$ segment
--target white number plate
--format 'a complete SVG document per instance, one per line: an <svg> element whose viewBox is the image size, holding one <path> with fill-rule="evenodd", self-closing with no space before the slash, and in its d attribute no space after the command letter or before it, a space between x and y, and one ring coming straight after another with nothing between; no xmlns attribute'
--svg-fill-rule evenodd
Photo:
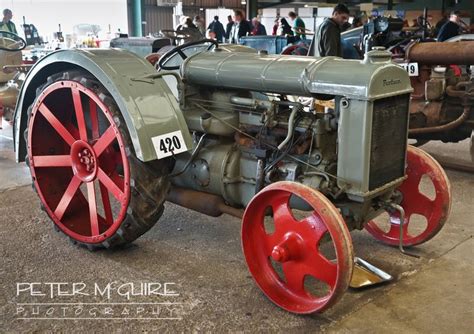
<svg viewBox="0 0 474 334"><path fill-rule="evenodd" d="M157 158L160 159L187 151L187 148L181 131L180 130L151 138L157 155Z"/></svg>
<svg viewBox="0 0 474 334"><path fill-rule="evenodd" d="M401 66L408 72L409 76L418 76L419 74L418 67L418 63L414 62L415 63L404 63L398 64Z"/></svg>

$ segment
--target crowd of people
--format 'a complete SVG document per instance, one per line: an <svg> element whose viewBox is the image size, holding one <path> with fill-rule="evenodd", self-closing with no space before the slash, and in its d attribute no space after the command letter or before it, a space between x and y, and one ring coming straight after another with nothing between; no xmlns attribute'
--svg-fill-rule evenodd
<svg viewBox="0 0 474 334"><path fill-rule="evenodd" d="M272 31L267 33L265 26L261 23L258 17L254 17L251 21L246 19L244 13L240 10L234 10L233 15L228 15L226 23L221 23L218 16L215 16L213 21L205 28L203 20L198 16L194 17L194 20L189 17L184 17L177 29L179 31L185 31L197 39L205 37L215 39L220 42L238 44L241 37L248 36L260 36L270 34L274 36L283 36L288 38L292 44L301 40L305 40L307 31L303 20L293 11L289 12L287 17L277 17L272 28ZM363 25L366 20L362 17L354 17L351 24L349 18L350 13L348 7L343 4L339 4L335 6L331 17L325 19L316 32L310 47L310 55L326 56L330 55L341 56L342 54L340 39L340 35L343 31ZM457 11L452 11L449 17L446 16L432 27L432 35L439 41L443 41L458 35L467 28L460 18L460 13ZM408 20L406 24L408 27Z"/></svg>
<svg viewBox="0 0 474 334"><path fill-rule="evenodd" d="M181 18L180 24L176 27L176 31L187 34L193 37L210 38L215 39L220 42L224 42L238 44L241 37L248 36L263 36L267 35L266 29L257 16L250 21L246 19L244 13L240 10L234 10L233 15L228 15L226 24L221 23L218 16L214 16L213 21L205 28L203 20L200 16L195 16L194 19L185 16ZM275 21L271 34L277 36L294 37L295 40L304 39L306 30L304 22L295 12L289 12L287 18L283 17L278 17Z"/></svg>

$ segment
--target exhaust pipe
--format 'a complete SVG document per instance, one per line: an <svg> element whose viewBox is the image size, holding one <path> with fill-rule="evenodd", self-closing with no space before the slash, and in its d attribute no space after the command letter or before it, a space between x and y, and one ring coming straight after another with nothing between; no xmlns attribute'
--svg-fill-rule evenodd
<svg viewBox="0 0 474 334"><path fill-rule="evenodd" d="M172 187L166 198L166 200L173 203L213 217L218 217L225 213L241 219L243 215L243 210L234 208L225 204L224 199L220 196L203 192L186 189L178 187Z"/></svg>

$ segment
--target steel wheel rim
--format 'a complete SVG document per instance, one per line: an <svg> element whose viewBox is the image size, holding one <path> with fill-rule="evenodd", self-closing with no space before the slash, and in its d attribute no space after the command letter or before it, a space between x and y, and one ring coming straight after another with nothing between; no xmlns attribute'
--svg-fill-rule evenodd
<svg viewBox="0 0 474 334"><path fill-rule="evenodd" d="M104 103L94 91L75 81L63 80L52 84L43 91L33 106L28 127L28 154L30 169L34 184L44 208L53 221L65 234L78 241L92 244L102 242L116 232L125 218L130 197L130 171L123 138L115 122L109 107ZM100 193L103 214L99 213L98 193ZM79 190L83 183L87 189L86 196ZM45 145L55 152L45 154ZM47 133L50 138L49 142L43 138ZM120 167L122 171L121 175L116 171ZM114 212L113 203L117 204Z"/></svg>
<svg viewBox="0 0 474 334"><path fill-rule="evenodd" d="M245 210L242 227L242 247L249 270L257 284L267 297L278 306L290 312L304 314L323 311L331 306L339 300L348 287L352 275L353 261L353 254L351 238L343 219L332 203L320 193L304 185L292 182L277 182L267 187L253 198ZM288 207L288 201L292 194L304 199L316 210L311 215L299 223L290 213ZM329 293L324 296L315 296L308 293L305 288L304 281L307 274L327 283L330 287ZM325 232L329 233L332 238L337 257L336 263L331 262L319 253L318 246L320 241ZM265 210L270 204L274 208L275 233L268 235L263 226L263 221ZM282 260L283 271L286 281L282 281L270 263L270 257L277 261ZM291 219L285 222L276 217L278 216ZM278 232L278 223L283 228Z"/></svg>
<svg viewBox="0 0 474 334"><path fill-rule="evenodd" d="M422 150L412 146L408 146L407 153L407 164L406 173L408 177L398 189L402 193L403 197L401 204L405 211L405 217L403 229L403 242L404 246L412 246L420 244L429 240L435 236L441 229L448 218L451 207L451 188L449 180L443 169L436 160ZM374 221L370 221L365 228L370 233L377 239L387 244L394 245L399 245L400 222L399 215L395 213L389 214L390 218L390 227L387 232L382 230ZM416 235L409 234L408 227L414 214L422 215L426 218L427 222L425 230ZM435 189L436 197L432 200L418 190L423 175L427 175L431 180Z"/></svg>

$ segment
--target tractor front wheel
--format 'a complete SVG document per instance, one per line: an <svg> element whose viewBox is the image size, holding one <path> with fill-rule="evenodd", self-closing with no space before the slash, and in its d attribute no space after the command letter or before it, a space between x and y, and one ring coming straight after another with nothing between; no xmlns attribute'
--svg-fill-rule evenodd
<svg viewBox="0 0 474 334"><path fill-rule="evenodd" d="M402 200L400 204L403 208L405 212L405 219L403 223L403 245L407 247L421 244L433 238L443 227L450 213L452 194L449 180L443 169L435 159L421 149L412 146L408 146L407 153L407 165L406 169L407 179L402 183L398 189L402 196ZM390 245L398 246L400 239L400 218L398 212L390 212L387 220L380 222L376 220L367 223L365 229L378 240ZM427 193L423 186L423 177L431 186L431 194Z"/></svg>
<svg viewBox="0 0 474 334"><path fill-rule="evenodd" d="M257 284L267 297L277 305L290 312L302 314L321 312L336 303L346 291L352 276L353 262L353 251L351 237L343 219L335 206L320 192L299 183L286 181L272 184L265 188L254 197L247 207L243 217L242 230L242 240L243 250L249 270ZM309 213L291 209L289 200L293 197L297 197L314 209Z"/></svg>

